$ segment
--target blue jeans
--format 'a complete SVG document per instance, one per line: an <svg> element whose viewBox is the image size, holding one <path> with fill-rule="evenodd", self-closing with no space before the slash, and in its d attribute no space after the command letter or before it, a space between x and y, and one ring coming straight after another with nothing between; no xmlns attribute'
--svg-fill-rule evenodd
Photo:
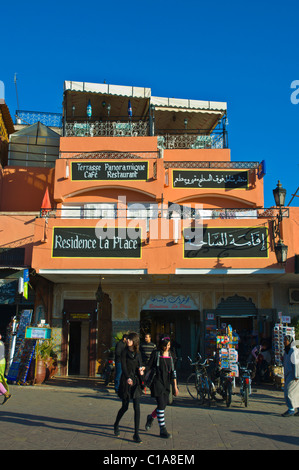
<svg viewBox="0 0 299 470"><path fill-rule="evenodd" d="M120 379L122 373L122 369L121 364L120 362L115 364L115 381L114 379L115 385L115 391L117 392L119 387Z"/></svg>

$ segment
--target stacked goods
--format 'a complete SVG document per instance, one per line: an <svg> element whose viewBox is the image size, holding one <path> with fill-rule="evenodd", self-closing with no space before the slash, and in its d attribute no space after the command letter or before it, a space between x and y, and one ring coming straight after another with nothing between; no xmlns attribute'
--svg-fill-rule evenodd
<svg viewBox="0 0 299 470"><path fill-rule="evenodd" d="M282 359L284 352L284 336L289 335L295 338L295 329L282 323L277 323L274 328L273 335L273 343L275 359L275 364L278 366L282 366Z"/></svg>
<svg viewBox="0 0 299 470"><path fill-rule="evenodd" d="M227 335L217 336L217 348L219 351L219 365L220 369L229 368L231 371L230 376L234 377L238 377L239 373L238 364L238 353L236 349L238 342L238 337L232 330L230 324L227 329Z"/></svg>

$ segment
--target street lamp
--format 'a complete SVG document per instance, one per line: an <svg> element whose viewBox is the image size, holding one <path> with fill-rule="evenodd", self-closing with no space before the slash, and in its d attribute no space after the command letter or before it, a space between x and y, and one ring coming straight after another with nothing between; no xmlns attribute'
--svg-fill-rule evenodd
<svg viewBox="0 0 299 470"><path fill-rule="evenodd" d="M273 228L274 248L277 260L277 262L281 264L285 264L287 260L288 246L284 244L281 235L281 224L283 217L282 207L284 207L286 194L286 189L284 189L279 180L277 186L273 191L275 201L275 205L279 208L279 212L276 218L273 222Z"/></svg>
<svg viewBox="0 0 299 470"><path fill-rule="evenodd" d="M277 186L273 191L273 193L275 201L276 206L281 207L283 207L285 203L286 191L287 190L283 188L279 180Z"/></svg>

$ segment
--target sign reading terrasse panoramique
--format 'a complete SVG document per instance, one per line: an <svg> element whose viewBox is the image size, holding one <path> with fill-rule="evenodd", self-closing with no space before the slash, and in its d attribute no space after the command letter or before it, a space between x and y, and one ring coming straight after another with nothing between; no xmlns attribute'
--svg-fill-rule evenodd
<svg viewBox="0 0 299 470"><path fill-rule="evenodd" d="M184 170L173 170L172 177L173 188L208 188L213 189L217 188L222 189L246 189L248 186L248 171L214 170Z"/></svg>
<svg viewBox="0 0 299 470"><path fill-rule="evenodd" d="M189 234L189 240L185 235L184 240L184 258L268 258L268 232L267 227L217 227L203 228L203 233L202 240L198 240L194 244Z"/></svg>
<svg viewBox="0 0 299 470"><path fill-rule="evenodd" d="M135 228L108 228L106 234L103 228L100 236L95 227L53 227L52 258L141 258L141 236L140 232L136 232Z"/></svg>
<svg viewBox="0 0 299 470"><path fill-rule="evenodd" d="M148 178L148 161L130 161L126 160L120 161L102 161L98 162L92 161L80 161L71 162L71 181L78 181L94 180L103 181L146 181Z"/></svg>

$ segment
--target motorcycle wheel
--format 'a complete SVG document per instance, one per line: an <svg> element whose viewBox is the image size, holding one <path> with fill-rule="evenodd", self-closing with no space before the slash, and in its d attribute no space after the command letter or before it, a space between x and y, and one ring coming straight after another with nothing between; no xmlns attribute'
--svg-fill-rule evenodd
<svg viewBox="0 0 299 470"><path fill-rule="evenodd" d="M231 404L232 398L232 385L229 381L229 383L227 383L226 390L226 405L228 408Z"/></svg>

